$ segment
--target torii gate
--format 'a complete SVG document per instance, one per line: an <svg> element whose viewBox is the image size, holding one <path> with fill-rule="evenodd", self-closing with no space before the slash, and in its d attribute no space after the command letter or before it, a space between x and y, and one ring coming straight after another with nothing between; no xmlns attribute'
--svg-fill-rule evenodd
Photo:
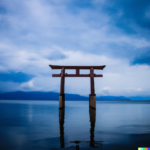
<svg viewBox="0 0 150 150"><path fill-rule="evenodd" d="M91 94L89 96L89 106L95 109L96 107L96 96L94 86L94 77L102 77L104 76L100 74L98 75L94 74L94 69L104 70L102 69L105 68L106 65L100 66L64 66L52 65L48 65L53 69L61 69L61 73L59 74L53 74L52 77L61 77L60 89L59 102L59 108L64 108L65 104L65 101L64 96L65 98L64 91L64 87L65 77L90 77L91 87ZM76 74L68 74L66 73L65 75L65 69L76 69ZM90 69L90 74L81 74L79 73L79 69Z"/></svg>

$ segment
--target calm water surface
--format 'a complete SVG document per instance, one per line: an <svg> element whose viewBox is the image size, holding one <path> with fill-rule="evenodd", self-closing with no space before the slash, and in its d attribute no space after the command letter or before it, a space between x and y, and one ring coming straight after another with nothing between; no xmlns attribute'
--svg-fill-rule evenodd
<svg viewBox="0 0 150 150"><path fill-rule="evenodd" d="M58 101L4 101L0 100L0 150L43 150L58 149L62 148L67 149L75 149L76 144L79 145L80 149L91 149L114 150L136 150L140 147L150 147L150 102L101 102L97 101L96 106L96 111L92 109L89 109L89 101L65 101L65 110L58 110Z"/></svg>

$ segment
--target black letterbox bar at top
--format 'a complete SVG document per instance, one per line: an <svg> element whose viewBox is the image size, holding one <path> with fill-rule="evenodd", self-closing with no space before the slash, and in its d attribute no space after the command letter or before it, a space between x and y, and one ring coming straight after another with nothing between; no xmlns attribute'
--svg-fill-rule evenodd
<svg viewBox="0 0 150 150"><path fill-rule="evenodd" d="M103 70L103 67L104 69L106 65L100 66L64 66L52 65L48 65L53 69L63 69L61 68L68 69L90 69L90 68Z"/></svg>

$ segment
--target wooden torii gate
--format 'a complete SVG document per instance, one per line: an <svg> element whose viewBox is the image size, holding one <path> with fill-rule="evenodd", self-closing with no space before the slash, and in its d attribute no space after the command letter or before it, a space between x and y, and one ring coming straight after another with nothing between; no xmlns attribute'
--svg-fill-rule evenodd
<svg viewBox="0 0 150 150"><path fill-rule="evenodd" d="M59 74L53 74L52 77L61 77L60 89L59 104L59 108L64 108L65 103L65 99L64 90L65 77L90 77L91 87L91 94L89 96L89 106L95 109L96 107L96 96L94 86L94 77L102 77L104 76L100 74L98 75L94 74L94 69L104 70L102 69L104 69L106 65L100 66L64 66L52 65L48 65L53 69L61 69L61 73ZM76 69L76 74L68 74L66 73L65 75L65 69ZM90 74L81 74L79 73L79 69L90 69Z"/></svg>

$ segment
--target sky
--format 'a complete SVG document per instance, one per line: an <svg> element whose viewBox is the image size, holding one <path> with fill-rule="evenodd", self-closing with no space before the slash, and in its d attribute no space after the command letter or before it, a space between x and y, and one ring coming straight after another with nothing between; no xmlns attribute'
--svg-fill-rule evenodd
<svg viewBox="0 0 150 150"><path fill-rule="evenodd" d="M69 65L96 66L107 65L103 70L95 70L94 73L99 74L103 74L103 78L98 77L94 79L95 83L95 92L97 96L105 96L105 95L130 97L137 96L150 97L150 0L65 0L0 0L0 92L27 91L49 91L60 92L60 77L52 77L52 74L56 74L61 72L61 70L52 70L48 65ZM79 94L81 95L90 95L90 78L69 78L65 78L65 93ZM66 73L75 73L75 70L66 70ZM89 73L89 70L80 70L80 73Z"/></svg>

